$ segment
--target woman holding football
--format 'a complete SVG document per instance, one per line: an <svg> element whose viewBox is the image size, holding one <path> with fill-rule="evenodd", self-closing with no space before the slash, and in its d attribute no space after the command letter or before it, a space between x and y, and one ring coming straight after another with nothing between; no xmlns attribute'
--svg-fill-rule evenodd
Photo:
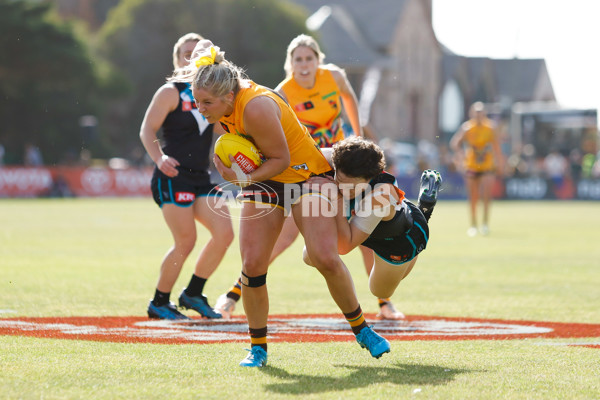
<svg viewBox="0 0 600 400"><path fill-rule="evenodd" d="M358 100L347 78L344 70L333 64L323 64L325 56L321 51L318 43L313 37L302 34L292 40L288 46L284 67L286 78L275 89L283 96L293 109L301 123L306 126L316 143L322 148L330 148L345 137L343 127L342 109L345 111L353 131L358 136L365 136L359 119ZM296 240L299 232L293 218L288 216L271 255L271 263ZM234 309L236 299L239 299L237 285L233 285L229 292L219 297L215 308L227 316ZM380 312L377 316L382 319L397 320L405 318L404 314L396 310L390 298L378 298ZM363 246L359 246L367 274L370 275L374 260L373 250Z"/></svg>
<svg viewBox="0 0 600 400"><path fill-rule="evenodd" d="M334 216L326 216L321 213L309 211L326 209L330 204L329 199L318 191L304 193L288 203L284 201L289 185L297 187L312 176L331 173L331 168L305 127L298 120L293 110L277 93L248 79L240 68L225 60L223 52L209 41L200 41L196 47L190 66L173 75L172 80L192 81L192 90L198 109L209 123L220 123L225 131L243 136L254 142L265 158L264 162L253 172L246 174L235 168L227 168L216 155L213 159L217 169L223 178L241 187L242 206L239 238L242 262L242 298L248 322L251 342L251 351L239 365L250 367L263 367L267 361L267 322L269 306L266 279L271 254L286 217L286 212L291 212L304 238L307 251L314 265L326 280L331 296L344 314L361 347L367 347L373 357L379 357L390 350L389 342L377 334L367 325L357 298L351 276L337 252L337 230ZM265 206L271 207L271 212L265 212Z"/></svg>
<svg viewBox="0 0 600 400"><path fill-rule="evenodd" d="M170 300L170 294L184 263L194 247L197 239L196 219L210 231L211 238L201 251L196 262L194 272L188 285L179 295L179 306L196 311L206 318L222 318L209 305L203 291L206 281L217 268L233 239L233 229L228 209L222 208L218 214L211 211L216 201L214 187L210 180L209 166L213 132L213 126L197 111L189 83L167 83L157 90L146 112L140 131L140 138L148 154L155 164L151 185L154 200L161 209L165 221L171 232L174 243L163 258L154 297L149 303L147 311L149 317L163 319L187 319ZM173 64L175 69L187 66L193 49L203 37L193 32L180 37L173 48ZM157 131L162 127L162 141L157 140Z"/></svg>

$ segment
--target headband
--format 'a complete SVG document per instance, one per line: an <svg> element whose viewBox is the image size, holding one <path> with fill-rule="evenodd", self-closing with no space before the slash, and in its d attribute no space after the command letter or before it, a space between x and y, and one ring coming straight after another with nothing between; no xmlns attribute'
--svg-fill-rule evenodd
<svg viewBox="0 0 600 400"><path fill-rule="evenodd" d="M215 59L217 55L217 51L214 46L210 46L210 55L200 57L200 58L195 61L195 64L198 69L202 66L211 65L215 63Z"/></svg>

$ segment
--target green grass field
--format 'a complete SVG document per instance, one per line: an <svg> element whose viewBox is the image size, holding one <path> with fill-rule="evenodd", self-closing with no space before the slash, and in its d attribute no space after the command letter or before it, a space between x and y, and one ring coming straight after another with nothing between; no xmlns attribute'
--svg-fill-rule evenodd
<svg viewBox="0 0 600 400"><path fill-rule="evenodd" d="M392 341L392 352L375 361L355 343L272 343L269 347L269 366L262 369L245 369L238 366L249 344L183 345L133 344L0 336L0 399L260 399L264 398L331 399L398 399L405 398L450 399L600 399L600 349L557 345L575 342L600 342L600 338L444 341ZM467 205L463 202L439 202L431 222L431 242L409 277L402 282L392 300L405 314L588 323L600 323L600 202L497 202L493 205L490 237L467 238ZM0 307L0 318L60 316L143 316L156 283L160 261L171 240L158 208L149 198L137 199L0 200ZM272 313L338 313L318 272L302 263L300 239L271 267L268 280ZM239 276L240 260L236 241L204 290L212 303ZM343 257L352 273L364 312L376 313L378 304L368 291L367 279L358 251ZM190 277L197 246L174 289L174 301ZM207 240L206 232L199 228L199 244Z"/></svg>

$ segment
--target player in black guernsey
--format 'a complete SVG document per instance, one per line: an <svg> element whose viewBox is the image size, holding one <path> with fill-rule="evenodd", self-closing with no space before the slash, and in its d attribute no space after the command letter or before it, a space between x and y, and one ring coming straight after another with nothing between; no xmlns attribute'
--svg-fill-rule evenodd
<svg viewBox="0 0 600 400"><path fill-rule="evenodd" d="M421 177L421 183L418 206L404 198L404 192L397 187L394 176L384 172L385 162L383 152L376 144L359 137L349 137L335 144L331 156L331 162L335 170L335 177L332 181L325 178L313 178L309 183L324 185L335 184L332 199L337 210L336 219L338 230L338 247L340 254L345 254L360 244L374 250L375 260L369 278L369 286L373 294L378 297L391 297L399 284L410 272L414 266L418 256L425 248L429 239L429 231L428 222L437 201L437 196L442 180L439 172L432 170L425 170ZM310 266L311 262L305 253L305 260Z"/></svg>
<svg viewBox="0 0 600 400"><path fill-rule="evenodd" d="M164 319L187 319L170 300L170 295L184 263L194 248L197 236L196 219L208 229L212 237L200 251L191 280L179 297L179 306L199 312L202 316L210 318L222 318L220 314L210 307L203 291L206 281L218 266L233 239L233 229L228 209L221 205L217 214L213 210L219 193L211 182L209 168L213 128L197 110L189 84L183 83L165 83L155 94L147 110L141 126L140 137L145 149L156 165L151 182L151 188L154 200L158 205L171 232L174 242L163 258L154 297L150 302L147 310L149 317ZM174 46L173 57L174 69L181 68L188 64L195 44L203 38L199 34L190 33L181 37ZM162 127L162 140L157 140L157 132Z"/></svg>

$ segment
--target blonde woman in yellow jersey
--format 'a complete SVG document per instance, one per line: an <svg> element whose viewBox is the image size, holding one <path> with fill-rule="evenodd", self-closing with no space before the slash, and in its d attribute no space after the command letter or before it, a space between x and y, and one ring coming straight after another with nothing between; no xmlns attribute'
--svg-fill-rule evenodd
<svg viewBox="0 0 600 400"><path fill-rule="evenodd" d="M284 69L286 73L286 79L280 83L276 89L288 102L302 123L306 126L319 147L331 147L335 143L344 139L344 133L342 127L342 105L345 110L353 130L359 136L364 136L359 119L358 102L355 93L347 79L344 71L333 64L323 64L324 55L315 39L310 36L303 34L293 39L288 46Z"/></svg>
<svg viewBox="0 0 600 400"><path fill-rule="evenodd" d="M287 78L279 84L276 89L288 102L302 124L306 126L316 143L322 148L328 148L345 138L342 126L342 105L354 132L359 136L364 136L362 127L359 120L358 103L355 93L343 70L333 64L322 64L325 57L314 37L302 34L292 40L288 46L284 68ZM287 218L269 261L272 262L296 240L299 232L293 218ZM378 300L380 310L378 318L397 320L405 318L404 314L397 311L389 298ZM374 262L373 250L359 245L367 274L370 275Z"/></svg>
<svg viewBox="0 0 600 400"><path fill-rule="evenodd" d="M494 172L502 171L503 159L497 134L493 123L486 115L484 104L476 101L470 108L469 114L470 119L463 123L451 140L450 145L463 169L465 174L465 180L470 207L471 225L467 232L468 236L474 236L478 233L477 225L477 207L480 196L483 203L483 215L480 231L483 235L489 234L489 213L492 187L494 180Z"/></svg>
<svg viewBox="0 0 600 400"><path fill-rule="evenodd" d="M250 353L239 365L250 367L263 367L267 361L267 324L269 304L266 279L270 256L285 219L285 209L289 208L304 238L307 251L315 266L324 277L332 297L347 319L360 345L369 349L372 356L377 358L390 350L389 342L367 326L355 292L351 275L337 253L337 231L334 215L329 216L310 210L324 210L331 206L329 199L317 191L304 193L296 197L288 204L283 200L290 189L295 189L310 177L330 173L331 167L305 128L298 120L292 109L276 92L248 80L239 68L225 59L223 53L209 41L200 41L192 56L191 66L176 74L172 79L192 82L192 92L198 109L209 122L220 126L221 130L243 136L254 142L264 157L263 163L249 174L245 174L235 163L228 169L215 154L213 161L222 177L242 188L242 205L239 235L242 264L242 298L248 323L251 343ZM265 212L265 207L271 207L269 212Z"/></svg>

